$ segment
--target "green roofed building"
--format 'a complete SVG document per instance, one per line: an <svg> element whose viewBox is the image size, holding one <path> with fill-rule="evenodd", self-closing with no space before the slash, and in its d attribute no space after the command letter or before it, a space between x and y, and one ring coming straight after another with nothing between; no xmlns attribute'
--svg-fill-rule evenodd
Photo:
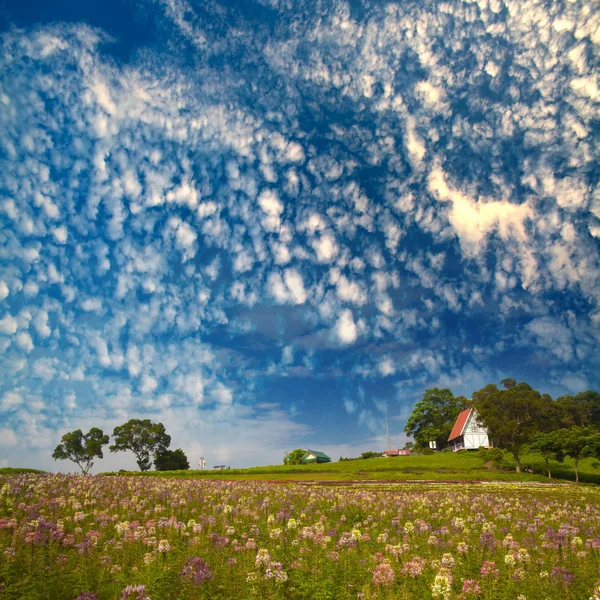
<svg viewBox="0 0 600 600"><path fill-rule="evenodd" d="M307 450L300 462L302 464L325 463L331 462L331 458L322 452L319 451Z"/></svg>

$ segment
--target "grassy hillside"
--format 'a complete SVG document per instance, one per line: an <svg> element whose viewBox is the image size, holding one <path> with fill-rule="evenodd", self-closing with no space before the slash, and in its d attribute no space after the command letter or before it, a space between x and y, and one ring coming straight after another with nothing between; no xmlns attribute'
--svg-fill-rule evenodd
<svg viewBox="0 0 600 600"><path fill-rule="evenodd" d="M0 474L9 475L13 474L30 473L36 473L40 474L45 473L44 471L35 469L27 468L17 468L5 467L0 469Z"/></svg>
<svg viewBox="0 0 600 600"><path fill-rule="evenodd" d="M535 455L523 455L523 464L530 464L536 474L515 473L511 457L505 453L503 463L497 468L486 462L475 452L463 453L439 453L432 455L386 458L381 458L310 465L280 465L256 467L246 469L173 471L163 472L150 471L145 473L135 472L105 473L105 475L113 475L126 474L155 477L175 477L238 480L334 480L341 481L364 480L404 480L491 481L495 480L514 481L547 481L543 459ZM580 481L600 484L600 471L593 467L594 460L588 459L580 463ZM554 478L574 481L575 477L572 461L566 460L563 464L551 463L551 468Z"/></svg>

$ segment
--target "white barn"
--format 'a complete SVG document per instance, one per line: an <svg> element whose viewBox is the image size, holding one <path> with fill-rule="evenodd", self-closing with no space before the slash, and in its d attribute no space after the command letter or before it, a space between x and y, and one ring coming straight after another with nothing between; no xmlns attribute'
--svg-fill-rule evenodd
<svg viewBox="0 0 600 600"><path fill-rule="evenodd" d="M489 448L490 446L487 430L477 421L477 416L474 409L469 408L462 411L458 416L448 440L452 451L457 451L465 449L477 449L480 447Z"/></svg>

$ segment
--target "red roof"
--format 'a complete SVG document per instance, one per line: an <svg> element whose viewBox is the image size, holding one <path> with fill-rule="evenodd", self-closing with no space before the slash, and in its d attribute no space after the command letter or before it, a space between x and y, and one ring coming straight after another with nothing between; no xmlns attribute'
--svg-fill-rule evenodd
<svg viewBox="0 0 600 600"><path fill-rule="evenodd" d="M399 455L400 450L398 449L388 449L383 452L387 455L395 456Z"/></svg>
<svg viewBox="0 0 600 600"><path fill-rule="evenodd" d="M448 439L450 441L459 436L462 435L465 426L469 416L472 409L469 408L462 411L458 416L451 433Z"/></svg>

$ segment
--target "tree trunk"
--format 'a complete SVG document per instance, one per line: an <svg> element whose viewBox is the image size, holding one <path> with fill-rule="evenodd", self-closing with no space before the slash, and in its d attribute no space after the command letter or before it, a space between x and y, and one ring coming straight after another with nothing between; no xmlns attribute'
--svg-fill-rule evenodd
<svg viewBox="0 0 600 600"><path fill-rule="evenodd" d="M552 478L551 473L549 467L549 460L546 456L545 459L547 474L548 478L550 479Z"/></svg>
<svg viewBox="0 0 600 600"><path fill-rule="evenodd" d="M513 451L513 455L515 460L516 468L516 472L519 473L521 472L521 468L519 460L519 457L517 452Z"/></svg>
<svg viewBox="0 0 600 600"><path fill-rule="evenodd" d="M577 485L579 483L578 470L578 460L576 460L575 463L576 482Z"/></svg>

